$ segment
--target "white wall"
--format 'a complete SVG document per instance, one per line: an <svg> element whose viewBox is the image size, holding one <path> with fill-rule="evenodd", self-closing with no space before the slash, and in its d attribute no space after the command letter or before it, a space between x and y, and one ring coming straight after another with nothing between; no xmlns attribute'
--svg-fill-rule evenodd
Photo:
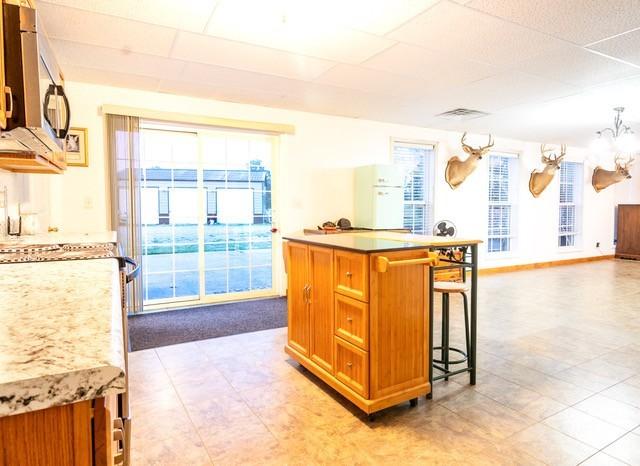
<svg viewBox="0 0 640 466"><path fill-rule="evenodd" d="M281 231L292 232L342 217L353 218L354 205L353 186L353 166L389 162L391 137L438 142L438 163L436 175L435 219L448 218L457 224L460 236L485 238L487 217L487 170L485 159L474 174L457 191L452 191L444 181L444 169L449 156L460 153L459 133L330 116L141 91L70 82L67 87L72 109L72 126L89 128L89 168L69 168L65 175L51 178L52 223L67 231L100 231L108 228L108 192L104 143L104 123L100 108L104 104L119 105L208 116L293 124L296 128L295 135L282 136L275 203ZM520 152L520 171L518 209L518 251L507 257L492 257L482 252L481 265L485 267L544 261L612 253L613 215L616 197L613 188L596 194L590 186L591 167L585 166L583 242L581 248L563 253L557 248L558 186L557 179L540 198L534 199L528 191L529 172L540 165L539 144L502 139L495 135L495 150ZM581 149L569 148L567 159L581 161L587 154ZM601 243L600 249L595 248L596 241Z"/></svg>

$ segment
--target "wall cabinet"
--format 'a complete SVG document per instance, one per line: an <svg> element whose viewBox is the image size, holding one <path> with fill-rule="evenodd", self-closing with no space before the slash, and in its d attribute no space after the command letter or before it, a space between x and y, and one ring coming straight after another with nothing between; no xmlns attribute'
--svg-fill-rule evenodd
<svg viewBox="0 0 640 466"><path fill-rule="evenodd" d="M364 253L311 245L290 240L283 245L288 279L288 342L284 351L368 414L430 392L429 375L429 267L435 260L432 253L425 249L392 251L383 253ZM382 271L378 265L381 257L389 266Z"/></svg>

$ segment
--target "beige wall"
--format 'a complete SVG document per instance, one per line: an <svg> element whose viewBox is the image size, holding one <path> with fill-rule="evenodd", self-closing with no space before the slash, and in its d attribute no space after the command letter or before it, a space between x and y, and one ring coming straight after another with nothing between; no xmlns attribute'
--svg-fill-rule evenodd
<svg viewBox="0 0 640 466"><path fill-rule="evenodd" d="M342 217L353 218L353 167L366 164L390 162L390 138L438 142L438 158L436 178L436 219L449 218L457 224L461 236L486 238L487 194L486 192L487 172L485 163L455 192L444 183L444 169L449 156L459 153L459 133L330 116L164 94L70 82L67 87L72 109L72 125L89 128L89 168L69 168L65 175L51 178L52 223L67 231L98 231L108 228L108 203L104 141L104 123L100 108L104 104L120 105L209 116L292 124L296 126L296 135L282 136L278 177L276 181L277 211L281 231L290 232ZM506 257L491 257L483 252L481 260L483 266L496 266L612 253L613 214L616 195L612 189L596 194L590 186L591 167L585 166L583 237L582 247L572 251L559 251L557 247L558 193L557 181L537 200L528 193L528 179L531 169L540 165L539 144L503 139L496 136L495 150L519 152L518 240L516 252ZM586 155L582 149L569 148L567 159L582 160ZM594 248L596 241L601 243L601 249Z"/></svg>

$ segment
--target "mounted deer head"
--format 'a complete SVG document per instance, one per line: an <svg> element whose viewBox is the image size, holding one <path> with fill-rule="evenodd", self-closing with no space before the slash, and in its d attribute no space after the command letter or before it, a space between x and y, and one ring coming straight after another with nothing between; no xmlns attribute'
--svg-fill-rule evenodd
<svg viewBox="0 0 640 466"><path fill-rule="evenodd" d="M544 191L553 179L556 171L560 168L562 160L566 154L566 145L561 146L559 155L552 151L552 149L546 149L546 144L541 144L541 159L545 166L542 170L533 170L530 176L529 189L532 195L536 198ZM552 152L550 156L546 154Z"/></svg>
<svg viewBox="0 0 640 466"><path fill-rule="evenodd" d="M625 162L621 156L616 156L615 161L615 170L611 171L603 169L599 166L595 168L592 177L592 185L597 193L611 185L619 182L625 179L630 179L631 177L630 173L629 173L631 165L633 164L634 158L630 156Z"/></svg>
<svg viewBox="0 0 640 466"><path fill-rule="evenodd" d="M466 131L461 138L461 143L463 150L469 155L463 162L458 156L454 156L448 161L445 173L445 177L446 181L452 189L456 189L475 169L478 161L482 159L482 157L494 144L491 135L489 135L488 145L474 148L465 143Z"/></svg>

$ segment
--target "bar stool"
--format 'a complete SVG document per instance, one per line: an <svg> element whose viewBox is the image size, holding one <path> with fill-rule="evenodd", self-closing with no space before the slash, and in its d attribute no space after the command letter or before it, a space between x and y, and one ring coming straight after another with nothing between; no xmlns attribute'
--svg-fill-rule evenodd
<svg viewBox="0 0 640 466"><path fill-rule="evenodd" d="M435 281L433 286L434 292L442 293L442 322L441 345L433 348L435 350L440 350L440 359L433 359L433 367L445 373L444 376L437 377L448 380L449 366L457 364L467 363L467 368L471 368L469 358L470 344L468 302L467 294L469 287L466 282ZM450 293L461 293L463 300L465 327L465 351L455 347L450 346L449 341ZM462 357L458 359L450 360L450 352L459 353ZM439 366L435 363L443 365Z"/></svg>

